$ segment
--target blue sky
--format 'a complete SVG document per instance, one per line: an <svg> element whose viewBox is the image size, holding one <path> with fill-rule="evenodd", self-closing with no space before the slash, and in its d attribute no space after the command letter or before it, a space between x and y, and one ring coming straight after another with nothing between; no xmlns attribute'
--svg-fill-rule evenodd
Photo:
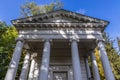
<svg viewBox="0 0 120 80"><path fill-rule="evenodd" d="M97 18L104 19L104 20L108 20L110 23L106 29L105 31L112 37L110 38L120 37L120 0L61 0L64 4L64 9L69 10L75 12L79 12L84 14L90 16ZM0 3L0 21L5 21L9 24L11 24L10 20L15 19L19 17L20 17L20 7L23 3L24 5L25 0L1 0ZM54 0L31 0L29 1L34 1L38 4L40 5L44 4L48 4Z"/></svg>

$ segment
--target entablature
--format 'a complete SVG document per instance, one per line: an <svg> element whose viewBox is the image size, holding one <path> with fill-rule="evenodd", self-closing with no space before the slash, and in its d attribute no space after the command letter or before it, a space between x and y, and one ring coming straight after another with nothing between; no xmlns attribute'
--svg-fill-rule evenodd
<svg viewBox="0 0 120 80"><path fill-rule="evenodd" d="M81 23L67 22L54 22L50 23L20 23L14 24L18 30L31 29L48 29L61 28L97 28L101 30L104 28L105 24L103 23Z"/></svg>
<svg viewBox="0 0 120 80"><path fill-rule="evenodd" d="M94 34L90 34L84 35L86 34L81 34L77 35L79 34L75 34L71 35L73 34L69 35L71 34L67 35L65 34L61 34L55 35L57 34L51 35L47 34L43 35L38 35L32 34L34 35L31 34L27 35L29 34L23 35L22 34L18 36L21 38L24 38L26 40L40 40L38 41L42 40L46 40L51 39L49 40L55 39L59 39L60 40L65 39L69 40L73 39L77 40L84 39L95 39L99 40L103 39L101 35L96 34L92 35Z"/></svg>
<svg viewBox="0 0 120 80"><path fill-rule="evenodd" d="M58 34L65 35L74 35L75 34L80 35L84 35L82 34L87 35L91 35L89 34L96 35L101 35L102 34L100 30L86 30L85 28L83 29L47 29L49 30L44 29L40 30L36 29L30 30L23 30L19 31L19 34L22 35L60 35Z"/></svg>

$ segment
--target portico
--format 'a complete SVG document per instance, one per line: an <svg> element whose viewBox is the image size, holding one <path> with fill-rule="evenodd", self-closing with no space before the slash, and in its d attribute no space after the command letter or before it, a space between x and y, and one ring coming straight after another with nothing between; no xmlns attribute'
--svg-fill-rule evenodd
<svg viewBox="0 0 120 80"><path fill-rule="evenodd" d="M104 40L103 42L102 32L108 24L108 22L103 20L94 18L69 11L63 10L58 10L49 13L33 16L26 18L19 19L15 20L12 21L14 26L15 26L19 33L15 50L14 51L13 56L6 75L5 80L14 80L15 78L19 62L23 46L25 49L26 47L27 52L24 60L23 67L21 71L20 80L90 80L91 78L91 72L93 72L94 79L96 80L100 80L99 72L98 69L96 61L93 53L95 48L98 47L99 49L100 56L103 67L105 74L106 80L115 80L112 71L104 46ZM87 60L90 55L91 57L93 71L90 71L89 66Z"/></svg>

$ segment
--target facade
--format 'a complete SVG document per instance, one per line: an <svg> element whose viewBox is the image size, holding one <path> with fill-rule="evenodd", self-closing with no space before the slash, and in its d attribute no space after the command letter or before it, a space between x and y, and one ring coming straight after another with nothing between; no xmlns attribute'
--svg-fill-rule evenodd
<svg viewBox="0 0 120 80"><path fill-rule="evenodd" d="M14 80L15 78L18 67L19 62L21 55L22 49L25 48L26 50L26 56L25 56L23 65L19 79L20 80L101 80L100 77L97 65L94 54L94 50L97 46L99 48L99 52L106 79L107 80L115 80L112 71L104 46L104 40L102 36L102 33L108 24L109 22L99 19L83 15L62 9L44 14L37 15L24 18L20 19L13 20L12 22L18 31L19 35L16 41L16 45L11 62L10 63L8 70L6 74L5 80ZM92 69L91 71L88 62L88 57L90 57L92 65ZM93 74L93 79L92 77Z"/></svg>

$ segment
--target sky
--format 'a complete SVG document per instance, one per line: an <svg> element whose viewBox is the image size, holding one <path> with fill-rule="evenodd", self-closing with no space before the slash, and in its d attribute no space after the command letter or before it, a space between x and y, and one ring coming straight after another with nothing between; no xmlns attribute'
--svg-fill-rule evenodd
<svg viewBox="0 0 120 80"><path fill-rule="evenodd" d="M109 21L110 23L105 30L110 36L111 38L115 39L116 37L120 37L120 0L60 0L62 1L64 5L63 9L69 10L71 11L80 13L90 16L97 18L98 18ZM20 6L24 4L25 2L25 0L1 0L0 3L0 21L4 21L8 23L6 24L11 24L11 20L16 19L20 17ZM48 3L55 1L53 0L30 0L28 1L33 1L37 3L39 5L50 4Z"/></svg>

